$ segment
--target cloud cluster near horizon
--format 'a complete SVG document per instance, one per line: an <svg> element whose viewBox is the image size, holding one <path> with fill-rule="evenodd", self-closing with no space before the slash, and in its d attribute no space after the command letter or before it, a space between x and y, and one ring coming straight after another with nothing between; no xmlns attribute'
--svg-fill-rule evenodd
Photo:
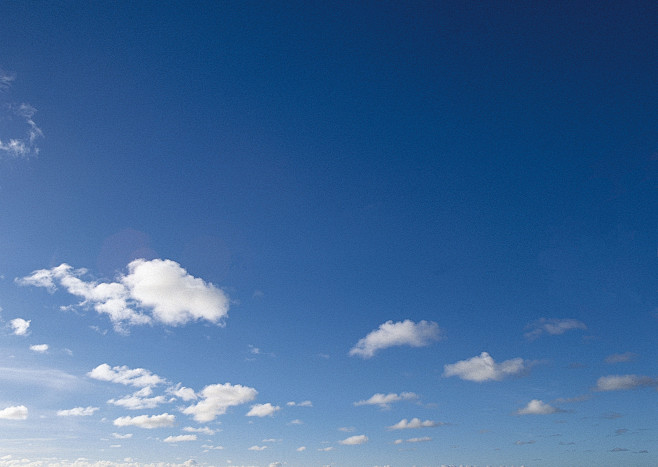
<svg viewBox="0 0 658 467"><path fill-rule="evenodd" d="M92 306L99 314L107 314L112 322L116 331L126 332L126 326L146 324L156 322L172 326L182 325L191 321L204 320L221 325L228 314L229 298L223 291L212 284L191 275L175 261L156 259L151 260L137 259L128 264L128 274L119 276L116 282L107 282L85 281L81 277L88 273L86 269L76 269L65 263L53 268L37 270L30 275L16 280L19 285L42 287L53 293L59 285L71 294L83 298L78 306Z"/></svg>

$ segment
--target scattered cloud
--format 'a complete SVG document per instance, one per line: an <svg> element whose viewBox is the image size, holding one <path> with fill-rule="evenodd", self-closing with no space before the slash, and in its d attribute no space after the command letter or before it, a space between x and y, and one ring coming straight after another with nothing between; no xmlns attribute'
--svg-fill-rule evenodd
<svg viewBox="0 0 658 467"><path fill-rule="evenodd" d="M255 445L250 447L249 446L248 450L253 451L262 451L268 448L266 447L268 446L259 446Z"/></svg>
<svg viewBox="0 0 658 467"><path fill-rule="evenodd" d="M167 389L166 392L171 395L181 399L184 401L188 401L197 399L197 396L194 390L190 388L182 386L180 382L178 384Z"/></svg>
<svg viewBox="0 0 658 467"><path fill-rule="evenodd" d="M124 434L116 433L112 433L112 437L116 439L128 439L132 438L133 434L132 433Z"/></svg>
<svg viewBox="0 0 658 467"><path fill-rule="evenodd" d="M444 366L444 376L448 377L453 376L457 376L462 379L475 382L494 381L498 381L508 376L519 374L525 370L526 366L523 359L519 358L510 359L500 363L495 363L492 357L486 352L482 352L480 355L467 360L460 361L453 364L448 364Z"/></svg>
<svg viewBox="0 0 658 467"><path fill-rule="evenodd" d="M406 440L406 442L411 443L428 442L432 440L432 438L430 437L416 437L414 438L410 438Z"/></svg>
<svg viewBox="0 0 658 467"><path fill-rule="evenodd" d="M131 369L126 366L119 366L111 367L105 363L98 366L88 373L87 376L97 380L110 382L142 388L154 386L166 382L164 379L146 369L141 368Z"/></svg>
<svg viewBox="0 0 658 467"><path fill-rule="evenodd" d="M25 320L21 318L15 318L10 321L10 325L12 329L12 334L19 336L23 336L27 335L28 331L31 321L29 320Z"/></svg>
<svg viewBox="0 0 658 467"><path fill-rule="evenodd" d="M174 426L175 416L164 412L163 414L150 416L146 415L142 415L134 417L126 416L115 419L113 423L116 426L136 426L141 428L150 429Z"/></svg>
<svg viewBox="0 0 658 467"><path fill-rule="evenodd" d="M606 357L605 360L606 363L611 364L622 363L631 361L636 358L637 355L631 352L626 352L619 354L612 354Z"/></svg>
<svg viewBox="0 0 658 467"><path fill-rule="evenodd" d="M224 448L223 446L205 445L206 444L202 445L202 448L204 448L207 450L223 450Z"/></svg>
<svg viewBox="0 0 658 467"><path fill-rule="evenodd" d="M365 443L368 442L368 437L365 435L356 435L347 438L343 440L339 441L339 444L344 445L360 445Z"/></svg>
<svg viewBox="0 0 658 467"><path fill-rule="evenodd" d="M198 436L194 435L178 435L176 436L170 436L162 440L166 443L174 443L183 442L196 441Z"/></svg>
<svg viewBox="0 0 658 467"><path fill-rule="evenodd" d="M289 425L302 425L303 423L303 421L299 419L295 419L291 421L290 420Z"/></svg>
<svg viewBox="0 0 658 467"><path fill-rule="evenodd" d="M412 429L421 428L436 427L442 424L431 420L422 421L418 418L413 418L409 421L406 419L402 419L397 423L387 428L390 430Z"/></svg>
<svg viewBox="0 0 658 467"><path fill-rule="evenodd" d="M223 291L212 284L191 275L176 262L169 260L155 259L151 260L137 259L128 264L128 274L119 276L116 282L84 281L81 277L88 273L85 269L74 269L65 263L53 268L34 271L31 275L16 279L17 284L43 287L54 293L58 284L71 294L83 298L78 306L92 306L99 314L107 314L118 332L125 332L125 325L136 325L156 322L172 326L182 325L191 321L204 320L220 325L227 316L229 307L229 299Z"/></svg>
<svg viewBox="0 0 658 467"><path fill-rule="evenodd" d="M519 440L514 443L516 445L528 445L535 444L536 441L535 440L523 441Z"/></svg>
<svg viewBox="0 0 658 467"><path fill-rule="evenodd" d="M111 404L124 407L130 410L152 409L167 401L164 396L149 397L153 392L151 387L147 386L132 394L116 400L112 399L106 401Z"/></svg>
<svg viewBox="0 0 658 467"><path fill-rule="evenodd" d="M27 419L28 415L28 409L23 405L18 406L11 406L0 410L0 419L17 420L23 420Z"/></svg>
<svg viewBox="0 0 658 467"><path fill-rule="evenodd" d="M329 447L321 448L318 449L318 451L325 452L333 451L334 449L334 447L330 446Z"/></svg>
<svg viewBox="0 0 658 467"><path fill-rule="evenodd" d="M3 131L9 131L9 135L0 134L0 152L13 157L21 157L26 158L39 153L39 149L36 144L38 139L43 137L43 132L37 125L33 118L37 110L27 103L8 103L3 106L3 113L0 117L4 120ZM0 70L0 92L5 92L9 90L12 84L15 79L15 75ZM22 134L19 138L16 136Z"/></svg>
<svg viewBox="0 0 658 467"><path fill-rule="evenodd" d="M224 414L229 407L244 404L253 400L258 393L254 388L238 385L232 385L229 383L206 386L199 394L201 401L184 409L183 413L190 415L198 422L208 422L213 420L218 416Z"/></svg>
<svg viewBox="0 0 658 467"><path fill-rule="evenodd" d="M645 376L631 374L629 375L613 375L601 377L597 380L595 391L605 391L628 390L646 386L654 386L658 385L658 379Z"/></svg>
<svg viewBox="0 0 658 467"><path fill-rule="evenodd" d="M390 409L390 404L400 401L405 400L414 400L419 398L415 393L411 392L404 392L399 394L393 393L386 394L378 393L375 394L368 399L355 402L354 405L356 406L371 405L376 405L383 409Z"/></svg>
<svg viewBox="0 0 658 467"><path fill-rule="evenodd" d="M359 340L355 346L350 350L349 355L353 356L356 355L366 359L374 356L376 352L390 347L407 345L414 347L420 347L429 345L440 338L440 330L438 324L434 322L429 322L424 320L417 323L407 319L401 322L394 322L390 320L380 325L379 328L371 332L363 338Z"/></svg>
<svg viewBox="0 0 658 467"><path fill-rule="evenodd" d="M610 452L623 452L630 451L628 450L630 449L617 447L612 449L611 448Z"/></svg>
<svg viewBox="0 0 658 467"><path fill-rule="evenodd" d="M39 344L35 345L32 345L29 347L31 351L33 351L37 353L45 353L48 351L49 347L47 344Z"/></svg>
<svg viewBox="0 0 658 467"><path fill-rule="evenodd" d="M311 407L313 406L311 401L309 400L308 400L301 402L297 403L293 401L287 402L286 405L292 407L296 406L299 407Z"/></svg>
<svg viewBox="0 0 658 467"><path fill-rule="evenodd" d="M207 427L201 427L197 428L188 426L183 428L183 431L188 432L205 434L210 436L215 434L216 430L211 429Z"/></svg>
<svg viewBox="0 0 658 467"><path fill-rule="evenodd" d="M100 409L97 407L87 406L89 407L76 407L71 409L63 410L57 410L57 416L90 416Z"/></svg>
<svg viewBox="0 0 658 467"><path fill-rule="evenodd" d="M80 380L75 376L59 370L47 368L26 368L0 367L0 381L4 381L16 384L21 384L48 388L52 390L72 390L80 386Z"/></svg>
<svg viewBox="0 0 658 467"><path fill-rule="evenodd" d="M306 446L301 446L296 449L297 452L302 452L306 450Z"/></svg>
<svg viewBox="0 0 658 467"><path fill-rule="evenodd" d="M533 399L523 408L518 410L516 413L519 415L544 415L556 413L563 412L563 411L548 404L540 400Z"/></svg>
<svg viewBox="0 0 658 467"><path fill-rule="evenodd" d="M356 428L354 427L341 427L337 430L344 432L352 432L356 431Z"/></svg>
<svg viewBox="0 0 658 467"><path fill-rule="evenodd" d="M254 416L259 417L273 416L276 412L280 410L280 406L274 406L270 403L263 404L257 404L252 406L250 410L246 415L250 417Z"/></svg>
<svg viewBox="0 0 658 467"><path fill-rule="evenodd" d="M579 329L585 330L587 327L583 322L573 319L553 319L541 318L525 327L530 330L523 335L528 339L533 340L544 334L553 335L560 335L570 330Z"/></svg>

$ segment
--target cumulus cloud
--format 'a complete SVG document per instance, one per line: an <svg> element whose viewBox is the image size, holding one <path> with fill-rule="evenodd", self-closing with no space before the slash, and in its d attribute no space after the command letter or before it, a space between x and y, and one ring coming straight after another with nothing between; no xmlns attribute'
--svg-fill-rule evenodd
<svg viewBox="0 0 658 467"><path fill-rule="evenodd" d="M453 364L448 364L444 366L444 376L448 377L453 376L457 376L462 379L475 382L494 381L498 381L508 376L518 374L526 369L523 359L519 358L510 359L497 364L487 352L482 352L481 354L470 359L457 362Z"/></svg>
<svg viewBox="0 0 658 467"><path fill-rule="evenodd" d="M248 450L253 451L262 451L268 448L266 447L268 446L259 446L255 445L250 447L249 446Z"/></svg>
<svg viewBox="0 0 658 467"><path fill-rule="evenodd" d="M368 437L365 435L356 435L347 438L343 440L339 441L339 444L344 445L359 445L368 442Z"/></svg>
<svg viewBox="0 0 658 467"><path fill-rule="evenodd" d="M414 400L418 398L416 394L412 392L403 392L399 394L393 393L385 394L381 393L377 393L370 397L369 399L365 400L358 401L354 403L355 406L372 405L376 405L383 409L389 409L392 403L404 400Z"/></svg>
<svg viewBox="0 0 658 467"><path fill-rule="evenodd" d="M551 335L559 335L564 333L567 331L577 329L587 329L587 326L583 322L573 319L552 319L542 318L532 323L525 327L530 330L524 334L527 339L533 340L545 333Z"/></svg>
<svg viewBox="0 0 658 467"><path fill-rule="evenodd" d="M257 404L252 406L250 410L246 415L250 417L254 416L259 417L273 416L276 411L280 410L280 406L274 406L270 403L266 403L264 404Z"/></svg>
<svg viewBox="0 0 658 467"><path fill-rule="evenodd" d="M173 426L176 417L167 413L162 413L164 414L150 416L146 415L142 415L134 417L126 416L115 419L113 423L116 426L136 426L141 428L150 429Z"/></svg>
<svg viewBox="0 0 658 467"><path fill-rule="evenodd" d="M194 390L190 388L182 386L180 382L178 384L167 389L167 393L179 398L184 401L188 401L197 399L197 396Z"/></svg>
<svg viewBox="0 0 658 467"><path fill-rule="evenodd" d="M97 380L110 382L142 388L154 386L165 382L164 379L146 369L141 368L131 369L126 366L119 366L111 367L105 363L98 366L86 375Z"/></svg>
<svg viewBox="0 0 658 467"><path fill-rule="evenodd" d="M548 404L540 400L533 399L523 408L518 410L516 413L519 415L544 415L556 413L563 411Z"/></svg>
<svg viewBox="0 0 658 467"><path fill-rule="evenodd" d="M31 351L33 351L37 353L45 353L48 351L49 347L47 344L39 344L35 345L32 345L29 347Z"/></svg>
<svg viewBox="0 0 658 467"><path fill-rule="evenodd" d="M27 419L28 415L28 409L23 405L18 406L11 406L0 410L0 419L17 420L23 420Z"/></svg>
<svg viewBox="0 0 658 467"><path fill-rule="evenodd" d="M658 379L645 376L631 374L629 375L613 375L601 377L597 380L597 384L594 390L599 391L605 391L628 390L646 386L654 386L658 385Z"/></svg>
<svg viewBox="0 0 658 467"><path fill-rule="evenodd" d="M435 427L441 425L435 421L429 420L422 421L418 418L413 418L409 421L404 418L394 425L387 428L390 430L411 429L420 428Z"/></svg>
<svg viewBox="0 0 658 467"><path fill-rule="evenodd" d="M127 325L137 325L155 322L173 326L182 325L191 321L204 320L220 325L227 316L229 307L229 299L223 291L212 284L191 275L176 262L169 260L155 259L151 260L137 259L128 264L128 274L119 276L116 282L85 281L81 278L88 273L85 269L75 269L66 263L53 268L34 271L31 275L16 279L17 284L44 287L53 293L60 286L71 294L81 298L80 306L90 306L99 313L108 315L116 331L125 332Z"/></svg>
<svg viewBox="0 0 658 467"><path fill-rule="evenodd" d="M232 385L229 383L206 386L198 395L203 400L184 409L183 413L190 415L198 422L208 422L225 413L229 407L244 404L253 400L258 393L254 388L238 385Z"/></svg>
<svg viewBox="0 0 658 467"><path fill-rule="evenodd" d="M170 436L164 439L163 441L167 443L172 443L183 442L194 441L198 440L196 435L179 435L177 436Z"/></svg>
<svg viewBox="0 0 658 467"><path fill-rule="evenodd" d="M632 361L636 356L636 354L629 352L618 354L612 354L606 357L605 360L606 363L611 364L622 363Z"/></svg>
<svg viewBox="0 0 658 467"><path fill-rule="evenodd" d="M90 416L100 409L97 407L87 406L89 407L76 407L71 409L63 410L57 410L57 416Z"/></svg>
<svg viewBox="0 0 658 467"><path fill-rule="evenodd" d="M407 319L401 322L394 322L390 320L380 325L379 328L371 332L363 338L359 340L355 346L350 350L349 355L356 355L366 359L374 356L376 352L390 347L407 345L414 347L420 347L429 345L440 338L440 332L438 324L434 322L429 322L424 320L417 323Z"/></svg>
<svg viewBox="0 0 658 467"><path fill-rule="evenodd" d="M111 398L107 403L124 407L130 410L152 409L165 402L166 400L164 396L149 397L153 392L151 388L147 386L139 390L132 394L116 400Z"/></svg>
<svg viewBox="0 0 658 467"><path fill-rule="evenodd" d="M10 321L10 325L12 329L12 334L19 336L23 336L27 335L28 331L31 321L29 320L25 320L21 318L15 318Z"/></svg>

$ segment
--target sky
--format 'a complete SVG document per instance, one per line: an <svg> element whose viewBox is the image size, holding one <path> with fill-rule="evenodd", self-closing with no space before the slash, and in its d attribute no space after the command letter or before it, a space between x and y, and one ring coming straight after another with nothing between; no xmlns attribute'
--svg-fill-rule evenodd
<svg viewBox="0 0 658 467"><path fill-rule="evenodd" d="M658 142L658 6L653 2L370 2L72 2L0 2L0 466L256 466L263 467L562 466L658 466L658 298L656 294Z"/></svg>

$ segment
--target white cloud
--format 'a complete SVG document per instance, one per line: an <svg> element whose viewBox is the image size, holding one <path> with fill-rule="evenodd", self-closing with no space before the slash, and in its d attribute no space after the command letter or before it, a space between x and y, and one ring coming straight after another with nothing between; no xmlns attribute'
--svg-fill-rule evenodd
<svg viewBox="0 0 658 467"><path fill-rule="evenodd" d="M430 437L417 437L415 438L411 438L406 440L406 442L411 443L427 442L432 440L432 438Z"/></svg>
<svg viewBox="0 0 658 467"><path fill-rule="evenodd" d="M167 413L162 413L164 414L150 416L146 415L142 415L134 417L126 416L115 419L113 423L116 426L136 426L141 428L150 429L173 426L176 417Z"/></svg>
<svg viewBox="0 0 658 467"><path fill-rule="evenodd" d="M223 446L205 445L205 444L201 447L207 450L223 450L224 448Z"/></svg>
<svg viewBox="0 0 658 467"><path fill-rule="evenodd" d="M289 425L300 425L304 424L302 420L298 419L295 419L291 421L290 420Z"/></svg>
<svg viewBox="0 0 658 467"><path fill-rule="evenodd" d="M238 385L232 385L229 383L206 386L199 394L202 399L201 401L184 409L183 413L193 416L196 421L201 422L206 422L214 420L219 415L224 414L229 407L244 404L253 400L258 393L254 388Z"/></svg>
<svg viewBox="0 0 658 467"><path fill-rule="evenodd" d="M132 438L133 434L129 433L130 434L126 434L112 433L112 437L116 439L128 439Z"/></svg>
<svg viewBox="0 0 658 467"><path fill-rule="evenodd" d="M4 139L4 135L0 133L0 151L14 157L27 157L39 154L39 149L36 143L37 139L43 137L43 132L37 125L33 119L36 109L27 103L15 104L17 103L10 103L3 106L3 115L0 115L5 124L17 121L19 122L8 131L13 134ZM0 91L7 91L10 87L16 76L0 71ZM11 125L4 125L2 130L6 130ZM17 137L16 133L23 133L21 137Z"/></svg>
<svg viewBox="0 0 658 467"><path fill-rule="evenodd" d="M347 438L343 440L339 441L339 444L344 445L359 445L368 442L368 437L365 435L356 435Z"/></svg>
<svg viewBox="0 0 658 467"><path fill-rule="evenodd" d="M492 357L486 352L482 352L480 355L467 360L460 361L453 364L448 364L444 366L444 376L448 377L453 376L457 376L464 380L479 382L490 381L499 381L506 377L520 373L526 369L523 359L519 358L510 359L501 363L495 363Z"/></svg>
<svg viewBox="0 0 658 467"><path fill-rule="evenodd" d="M306 446L301 446L296 449L297 452L302 452L306 450Z"/></svg>
<svg viewBox="0 0 658 467"><path fill-rule="evenodd" d="M87 406L89 407L76 407L72 409L62 410L57 410L57 416L90 416L100 409L97 407Z"/></svg>
<svg viewBox="0 0 658 467"><path fill-rule="evenodd" d="M266 447L268 446L259 446L255 445L250 447L249 446L248 450L253 451L262 451L268 448Z"/></svg>
<svg viewBox="0 0 658 467"><path fill-rule="evenodd" d="M10 325L12 329L13 334L19 336L24 336L27 334L31 321L29 320L25 320L21 318L15 318L10 321Z"/></svg>
<svg viewBox="0 0 658 467"><path fill-rule="evenodd" d="M525 327L530 330L524 334L527 339L533 340L545 333L551 335L560 335L570 330L579 329L585 330L587 327L583 322L573 319L553 319L541 318Z"/></svg>
<svg viewBox="0 0 658 467"><path fill-rule="evenodd" d="M383 409L389 409L391 403L400 401L405 400L413 400L419 398L416 394L412 392L404 392L399 394L393 393L386 394L378 393L375 394L368 399L359 401L354 403L355 406L372 405L376 405Z"/></svg>
<svg viewBox="0 0 658 467"><path fill-rule="evenodd" d="M73 390L81 385L77 377L61 371L53 369L25 368L0 367L0 381L7 381L14 384L21 384L48 388L52 390Z"/></svg>
<svg viewBox="0 0 658 467"><path fill-rule="evenodd" d="M31 351L33 351L39 353L45 353L48 351L49 347L47 344L39 344L35 345L32 345L29 347Z"/></svg>
<svg viewBox="0 0 658 467"><path fill-rule="evenodd" d="M184 427L182 431L196 433L201 433L207 435L214 435L216 432L216 430L213 430L207 427L202 427L198 428L192 427Z"/></svg>
<svg viewBox="0 0 658 467"><path fill-rule="evenodd" d="M394 425L387 428L390 430L410 429L421 428L434 427L439 426L439 423L429 420L422 421L418 418L413 418L409 421L404 418Z"/></svg>
<svg viewBox="0 0 658 467"><path fill-rule="evenodd" d="M179 398L184 401L188 401L197 399L197 396L194 390L190 388L182 386L180 382L175 386L171 387L166 390L167 393Z"/></svg>
<svg viewBox="0 0 658 467"><path fill-rule="evenodd" d="M601 377L597 380L597 384L594 390L599 391L606 391L627 390L645 386L653 386L658 385L658 379L645 376L631 374L629 375L613 375Z"/></svg>
<svg viewBox="0 0 658 467"><path fill-rule="evenodd" d="M179 435L177 436L170 436L164 439L163 441L167 443L172 443L183 442L194 441L198 440L196 435Z"/></svg>
<svg viewBox="0 0 658 467"><path fill-rule="evenodd" d="M221 325L223 319L227 317L229 306L229 299L223 291L212 284L191 275L175 261L157 259L151 260L137 259L128 264L129 273L118 277L117 282L107 282L85 281L80 278L88 272L84 269L74 269L65 263L54 268L34 271L31 275L16 279L17 284L44 287L53 293L58 284L71 294L84 299L78 306L91 306L99 313L108 315L117 331L125 331L125 326L151 323L153 321L173 326L185 324L190 321L205 320Z"/></svg>
<svg viewBox="0 0 658 467"><path fill-rule="evenodd" d="M250 417L254 416L258 417L273 416L276 411L280 410L280 406L274 406L270 403L266 403L264 404L257 404L252 406L250 410L246 415Z"/></svg>
<svg viewBox="0 0 658 467"><path fill-rule="evenodd" d="M394 322L390 320L380 325L379 328L371 332L363 338L359 340L355 346L350 350L349 355L355 355L365 358L370 358L374 356L377 351L385 349L389 347L406 345L414 347L428 346L431 342L439 340L440 336L440 332L438 324L434 322L429 322L424 320L417 323L407 319L401 322Z"/></svg>
<svg viewBox="0 0 658 467"><path fill-rule="evenodd" d="M11 406L4 409L0 410L0 419L19 420L23 420L27 419L28 415L28 410L26 406L21 405L19 406Z"/></svg>
<svg viewBox="0 0 658 467"><path fill-rule="evenodd" d="M329 447L321 448L318 449L318 451L325 452L333 451L334 449L334 447L330 446Z"/></svg>
<svg viewBox="0 0 658 467"><path fill-rule="evenodd" d="M295 406L300 407L313 407L313 405L311 401L309 400L305 400L307 401L299 402L299 403L292 401L286 403L286 405L291 407Z"/></svg>
<svg viewBox="0 0 658 467"><path fill-rule="evenodd" d="M542 400L533 399L523 408L518 410L516 413L519 415L544 415L562 412L561 410L541 401Z"/></svg>
<svg viewBox="0 0 658 467"><path fill-rule="evenodd" d="M151 409L156 407L160 404L164 403L166 400L164 396L148 397L152 395L152 389L148 386L139 390L132 394L117 400L113 399L108 400L108 403L111 404L124 407L130 410Z"/></svg>
<svg viewBox="0 0 658 467"><path fill-rule="evenodd" d="M626 352L619 354L611 354L605 358L605 362L609 364L622 363L632 361L637 355L631 352Z"/></svg>
<svg viewBox="0 0 658 467"><path fill-rule="evenodd" d="M284 465L280 462L272 462L274 463L270 463L268 467L281 467Z"/></svg>
<svg viewBox="0 0 658 467"><path fill-rule="evenodd" d="M105 363L95 368L86 375L97 380L110 382L142 388L154 386L166 382L164 379L146 369L141 368L131 369L126 366L119 366L111 367Z"/></svg>

